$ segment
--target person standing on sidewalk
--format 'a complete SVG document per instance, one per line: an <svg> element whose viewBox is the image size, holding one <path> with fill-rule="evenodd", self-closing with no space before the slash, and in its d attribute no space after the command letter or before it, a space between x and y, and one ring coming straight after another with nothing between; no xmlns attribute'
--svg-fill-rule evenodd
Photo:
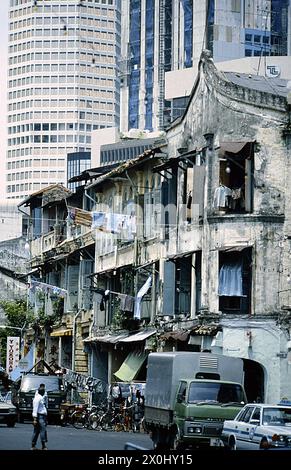
<svg viewBox="0 0 291 470"><path fill-rule="evenodd" d="M32 441L32 445L31 450L35 450L37 441L40 434L43 450L48 450L46 445L47 441L47 432L46 428L47 424L47 395L45 392L45 384L40 384L38 389L33 400L33 412L32 412L34 431L33 429Z"/></svg>

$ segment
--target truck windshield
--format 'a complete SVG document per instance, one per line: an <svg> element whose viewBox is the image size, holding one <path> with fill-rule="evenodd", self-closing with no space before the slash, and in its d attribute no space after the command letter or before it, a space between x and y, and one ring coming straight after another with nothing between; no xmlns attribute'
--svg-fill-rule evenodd
<svg viewBox="0 0 291 470"><path fill-rule="evenodd" d="M239 403L244 402L244 394L242 388L239 384L233 384L206 382L191 382L189 392L188 403L206 402L227 403L232 402Z"/></svg>
<svg viewBox="0 0 291 470"><path fill-rule="evenodd" d="M21 387L21 392L28 392L37 390L40 384L43 383L45 384L45 388L46 392L59 391L60 389L59 382L59 378L56 376L47 377L41 376L36 376L24 376L22 380Z"/></svg>

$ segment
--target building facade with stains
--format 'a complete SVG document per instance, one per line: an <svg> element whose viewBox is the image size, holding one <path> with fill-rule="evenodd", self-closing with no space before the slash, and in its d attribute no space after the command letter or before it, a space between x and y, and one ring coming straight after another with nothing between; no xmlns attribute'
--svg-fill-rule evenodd
<svg viewBox="0 0 291 470"><path fill-rule="evenodd" d="M38 205L45 219L54 218L52 246L44 251L44 232L32 241L39 253L32 250L32 267L42 269L33 280L50 286L37 285L49 295L54 286L64 292L64 307L57 324L51 322L49 331L42 334L56 342L56 361L65 366L60 350L63 339L70 342L68 367L77 372L90 375L107 383L116 382L146 381L146 359L149 352L173 350L210 351L243 358L245 367L245 386L249 401L262 400L275 403L284 397L290 398L291 360L290 325L291 238L290 225L291 207L289 183L290 125L289 91L285 80L218 71L206 51L201 57L198 73L185 113L167 129L166 139L136 158L111 168L87 170L79 177L84 183L74 194L63 191L53 200L43 199L46 191L30 196L25 205ZM59 225L58 212L66 225L66 232L55 231L54 224ZM53 278L49 276L59 271L64 272ZM74 302L66 302L74 294Z"/></svg>

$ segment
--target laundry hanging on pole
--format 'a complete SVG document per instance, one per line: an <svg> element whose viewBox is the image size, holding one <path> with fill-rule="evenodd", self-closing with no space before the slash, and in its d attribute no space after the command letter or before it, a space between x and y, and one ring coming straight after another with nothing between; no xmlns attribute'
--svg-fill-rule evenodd
<svg viewBox="0 0 291 470"><path fill-rule="evenodd" d="M148 291L151 286L152 282L152 276L149 276L146 282L145 283L138 292L138 293L135 300L134 314L134 318L140 320L141 316L141 302L143 297Z"/></svg>

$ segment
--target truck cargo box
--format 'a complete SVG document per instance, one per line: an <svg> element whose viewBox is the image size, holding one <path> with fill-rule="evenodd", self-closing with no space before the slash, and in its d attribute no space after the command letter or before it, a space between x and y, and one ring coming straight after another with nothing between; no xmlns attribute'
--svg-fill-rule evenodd
<svg viewBox="0 0 291 470"><path fill-rule="evenodd" d="M229 381L243 384L244 373L243 370L243 360L239 358L231 357L209 353L191 352L165 352L163 353L151 353L148 358L146 388L145 407L156 408L173 411L178 384L181 379L209 379ZM145 410L145 418L150 412L150 410Z"/></svg>

